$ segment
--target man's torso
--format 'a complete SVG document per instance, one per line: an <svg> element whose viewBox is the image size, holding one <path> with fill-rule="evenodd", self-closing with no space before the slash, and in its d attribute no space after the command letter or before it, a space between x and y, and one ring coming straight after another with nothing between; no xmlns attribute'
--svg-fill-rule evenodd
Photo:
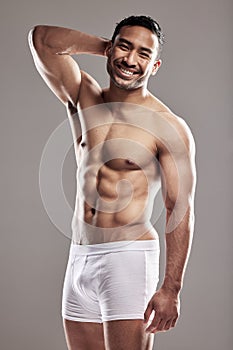
<svg viewBox="0 0 233 350"><path fill-rule="evenodd" d="M80 93L78 111L70 110L68 114L74 138L74 144L77 163L77 191L74 215L72 221L73 241L80 244L93 244L120 240L151 239L157 239L157 234L150 222L154 199L160 187L160 171L158 158L161 141L160 137L163 127L161 120L165 120L161 113L170 111L159 101L151 96L145 102L145 106L124 102L109 102L107 98L107 90L103 91L97 86L87 84Z"/></svg>

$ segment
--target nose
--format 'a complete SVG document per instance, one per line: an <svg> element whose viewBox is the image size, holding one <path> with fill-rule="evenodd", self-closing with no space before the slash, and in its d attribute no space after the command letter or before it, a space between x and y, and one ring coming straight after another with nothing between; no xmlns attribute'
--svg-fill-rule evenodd
<svg viewBox="0 0 233 350"><path fill-rule="evenodd" d="M133 51L129 51L124 58L124 62L126 62L128 66L136 66L137 61L136 56L136 52L132 50Z"/></svg>

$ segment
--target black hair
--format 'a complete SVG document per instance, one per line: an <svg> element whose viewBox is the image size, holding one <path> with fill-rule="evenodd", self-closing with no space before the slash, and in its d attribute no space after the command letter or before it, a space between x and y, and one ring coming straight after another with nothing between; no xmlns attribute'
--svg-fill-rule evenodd
<svg viewBox="0 0 233 350"><path fill-rule="evenodd" d="M159 48L157 58L160 56L164 42L164 35L160 26L154 19L149 16L139 15L141 16L136 16L132 15L120 21L116 26L111 39L112 43L114 43L116 37L119 33L121 28L124 26L140 26L144 27L148 29L157 36L159 44Z"/></svg>

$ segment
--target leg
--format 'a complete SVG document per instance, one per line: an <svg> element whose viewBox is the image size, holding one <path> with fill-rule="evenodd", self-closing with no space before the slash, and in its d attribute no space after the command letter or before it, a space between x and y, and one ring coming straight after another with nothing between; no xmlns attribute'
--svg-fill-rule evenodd
<svg viewBox="0 0 233 350"><path fill-rule="evenodd" d="M80 322L63 319L65 334L68 347L69 350L105 350L104 342L103 327L103 323L85 322Z"/></svg>
<svg viewBox="0 0 233 350"><path fill-rule="evenodd" d="M103 259L102 267L100 276L102 281L100 288L100 303L104 328L104 334L106 350L153 350L154 334L145 332L147 325L143 323L144 316L144 312L151 297L156 290L158 278L158 272L159 268L158 263L159 251L155 250L128 250L107 254ZM146 243L142 242L135 242L139 248L139 244L145 246L153 243L150 242Z"/></svg>
<svg viewBox="0 0 233 350"><path fill-rule="evenodd" d="M153 346L154 338L154 334L145 332L146 325L144 325L143 320L116 320L104 322L104 329L105 345L107 350L152 350Z"/></svg>
<svg viewBox="0 0 233 350"><path fill-rule="evenodd" d="M102 320L97 297L95 291L96 284L98 281L98 273L99 269L98 260L98 255L93 257L79 254L75 249L80 248L71 246L71 250L64 283L62 305L62 312L64 328L67 344L69 350L105 350L104 341Z"/></svg>

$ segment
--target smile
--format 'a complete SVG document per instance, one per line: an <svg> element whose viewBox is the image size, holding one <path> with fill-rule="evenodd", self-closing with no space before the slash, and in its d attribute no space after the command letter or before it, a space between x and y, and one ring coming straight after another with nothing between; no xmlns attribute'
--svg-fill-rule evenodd
<svg viewBox="0 0 233 350"><path fill-rule="evenodd" d="M138 74L138 71L128 69L121 67L123 66L117 65L116 66L117 70L116 71L117 75L121 77L122 78L131 78L133 75Z"/></svg>
<svg viewBox="0 0 233 350"><path fill-rule="evenodd" d="M123 73L128 75L131 76L133 75L133 72L127 70L122 68L120 68L120 69Z"/></svg>

